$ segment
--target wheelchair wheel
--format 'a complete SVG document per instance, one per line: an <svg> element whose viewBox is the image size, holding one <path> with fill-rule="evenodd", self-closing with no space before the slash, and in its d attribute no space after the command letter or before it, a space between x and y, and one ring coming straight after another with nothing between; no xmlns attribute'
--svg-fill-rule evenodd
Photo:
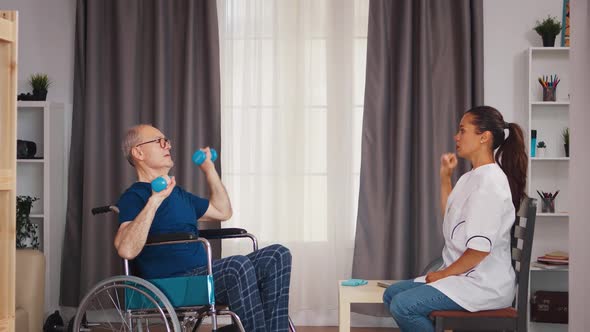
<svg viewBox="0 0 590 332"><path fill-rule="evenodd" d="M90 290L80 303L73 324L73 331L77 332L86 331L124 331L129 332L134 331L152 331L181 332L180 325L176 314L170 302L162 292L148 281L134 276L115 276L102 281Z"/></svg>

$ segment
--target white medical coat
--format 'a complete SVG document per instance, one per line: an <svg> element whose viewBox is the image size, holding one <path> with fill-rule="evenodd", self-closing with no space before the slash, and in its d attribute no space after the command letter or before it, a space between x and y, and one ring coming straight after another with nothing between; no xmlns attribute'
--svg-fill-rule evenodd
<svg viewBox="0 0 590 332"><path fill-rule="evenodd" d="M446 277L429 284L437 289L468 311L492 310L511 306L515 293L515 273L511 263L511 228L515 220L515 212L508 180L505 174L497 164L493 163L481 166L468 172L461 177L448 197L443 224L443 231L445 242L442 254L444 263L441 269L448 267L454 262L469 248L490 253L474 268L460 275ZM417 282L424 282L425 275L416 279Z"/></svg>

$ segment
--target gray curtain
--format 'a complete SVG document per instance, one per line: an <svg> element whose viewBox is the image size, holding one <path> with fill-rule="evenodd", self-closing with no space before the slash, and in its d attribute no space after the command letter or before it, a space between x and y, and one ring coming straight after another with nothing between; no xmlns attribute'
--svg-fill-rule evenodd
<svg viewBox="0 0 590 332"><path fill-rule="evenodd" d="M118 224L114 215L93 217L90 212L92 207L115 203L120 195L135 179L135 173L122 156L120 143L128 127L140 123L150 123L162 130L172 141L172 155L177 165L171 170L179 185L199 195L207 196L205 177L191 161L192 152L199 147L208 145L220 150L220 83L218 26L215 0L204 1L184 0L77 0L76 20L74 98L69 173L67 218L62 261L61 286L61 305L75 306L90 287L102 279L122 272L122 263L112 245Z"/></svg>
<svg viewBox="0 0 590 332"><path fill-rule="evenodd" d="M483 1L397 0L370 0L368 42L359 204L353 266L353 277L368 279L404 279L417 276L430 261L440 255L443 243L439 177L440 154L455 151L453 136L464 111L483 102ZM382 305L357 307L353 310L362 313L386 315ZM467 165L463 161L454 176L465 173Z"/></svg>

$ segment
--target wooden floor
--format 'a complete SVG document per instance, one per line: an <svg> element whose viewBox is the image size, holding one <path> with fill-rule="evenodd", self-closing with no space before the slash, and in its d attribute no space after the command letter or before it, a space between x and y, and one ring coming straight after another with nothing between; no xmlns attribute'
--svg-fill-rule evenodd
<svg viewBox="0 0 590 332"><path fill-rule="evenodd" d="M324 327L320 326L306 327L297 326L296 328L297 332L338 332L338 327L334 326ZM356 327L351 328L351 332L399 332L399 329L395 328L371 328L363 327L365 328ZM211 332L210 325L202 325L198 330L198 332ZM158 332L162 332L166 329L162 327L152 327L149 331ZM112 329L93 328L92 331L95 332L103 332L112 331Z"/></svg>
<svg viewBox="0 0 590 332"><path fill-rule="evenodd" d="M329 327L296 327L297 332L337 332L339 327L331 326ZM353 327L350 332L399 332L399 329L393 328L367 328ZM211 328L207 325L203 325L202 327L198 329L198 332L211 332ZM111 329L93 329L92 332L100 332L105 331L103 332L111 331ZM165 328L157 329L150 329L150 331L155 331L157 332L166 330Z"/></svg>
<svg viewBox="0 0 590 332"><path fill-rule="evenodd" d="M296 328L297 332L337 332L339 328L334 326L328 327L301 327L297 326ZM395 328L356 328L351 328L351 332L399 332L399 329ZM203 326L198 332L209 332L211 331L207 326Z"/></svg>
<svg viewBox="0 0 590 332"><path fill-rule="evenodd" d="M338 327L296 327L297 331L298 332L336 332L338 331ZM352 329L351 327L351 332L399 332L399 329L395 328L357 328L353 327Z"/></svg>

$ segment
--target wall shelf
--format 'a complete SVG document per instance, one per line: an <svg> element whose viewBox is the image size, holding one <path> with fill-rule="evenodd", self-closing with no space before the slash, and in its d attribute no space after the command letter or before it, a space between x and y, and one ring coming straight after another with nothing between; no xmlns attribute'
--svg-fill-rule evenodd
<svg viewBox="0 0 590 332"><path fill-rule="evenodd" d="M531 266L530 269L531 271L540 272L569 272L569 268L567 267L563 267L547 268L543 268L535 266Z"/></svg>
<svg viewBox="0 0 590 332"><path fill-rule="evenodd" d="M570 102L568 101L558 101L554 102L538 101L531 101L530 104L534 106L566 106L570 105Z"/></svg>
<svg viewBox="0 0 590 332"><path fill-rule="evenodd" d="M41 164L45 162L45 160L43 159L17 159L17 163L39 163Z"/></svg>
<svg viewBox="0 0 590 332"><path fill-rule="evenodd" d="M42 111L51 106L51 102L47 101L18 101L18 107L21 108L33 108Z"/></svg>
<svg viewBox="0 0 590 332"><path fill-rule="evenodd" d="M556 213L537 213L537 216L540 217L569 217L569 213L565 212L558 212Z"/></svg>
<svg viewBox="0 0 590 332"><path fill-rule="evenodd" d="M531 47L529 48L532 53L556 53L569 52L570 48L571 47Z"/></svg>
<svg viewBox="0 0 590 332"><path fill-rule="evenodd" d="M531 157L533 158L529 158L533 161L569 161L570 159L570 157L552 157L546 158L548 157L543 158L535 157Z"/></svg>

